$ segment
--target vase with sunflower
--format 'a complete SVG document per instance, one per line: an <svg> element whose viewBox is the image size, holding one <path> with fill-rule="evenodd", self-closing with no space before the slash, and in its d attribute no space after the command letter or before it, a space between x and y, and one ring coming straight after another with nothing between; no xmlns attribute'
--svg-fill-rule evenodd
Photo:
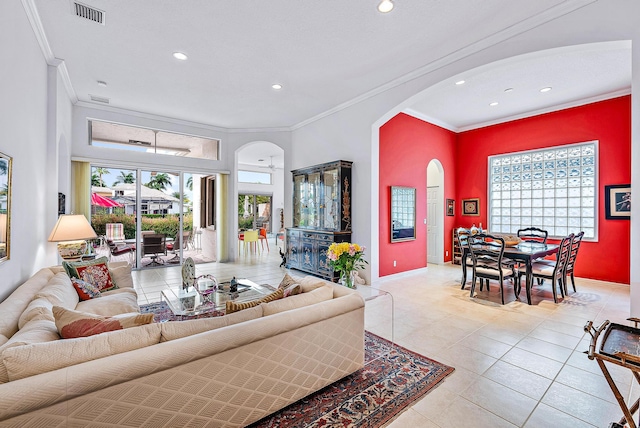
<svg viewBox="0 0 640 428"><path fill-rule="evenodd" d="M327 251L327 258L331 267L340 274L342 284L350 288L357 288L354 280L355 270L364 268L368 262L363 258L365 249L366 248L355 243L343 242L341 243L332 243Z"/></svg>

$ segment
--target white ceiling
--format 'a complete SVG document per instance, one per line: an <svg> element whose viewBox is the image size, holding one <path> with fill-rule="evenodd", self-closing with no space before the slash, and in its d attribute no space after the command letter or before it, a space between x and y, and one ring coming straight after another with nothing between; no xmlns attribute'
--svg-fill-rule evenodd
<svg viewBox="0 0 640 428"><path fill-rule="evenodd" d="M437 62L505 34L552 19L584 4L585 0L396 0L396 8L387 15L376 11L378 0L256 1L245 0L223 1L199 0L166 1L148 0L87 0L82 2L107 12L104 26L74 16L70 0L24 0L35 4L44 35L54 57L63 60L77 100L92 103L90 95L108 98L114 107L234 129L290 128L366 96L386 86L399 84ZM455 130L465 129L581 100L630 89L631 69L629 47L620 44L535 54L462 75L468 84L458 87L447 81L425 92L408 111ZM188 54L188 61L177 61L171 54L177 50ZM553 91L540 95L539 88L552 85ZM274 82L284 85L278 92L270 87ZM500 105L489 109L488 103L497 100ZM108 83L106 87L97 85L98 80ZM515 91L503 93L508 86Z"/></svg>

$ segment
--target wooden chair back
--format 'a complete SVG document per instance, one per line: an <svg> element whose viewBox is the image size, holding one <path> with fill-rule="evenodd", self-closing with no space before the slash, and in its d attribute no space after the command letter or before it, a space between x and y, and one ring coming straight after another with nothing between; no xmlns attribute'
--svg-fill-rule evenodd
<svg viewBox="0 0 640 428"><path fill-rule="evenodd" d="M526 228L520 229L517 231L517 235L523 242L542 243L546 243L548 235L548 231L539 228L533 227L528 227Z"/></svg>

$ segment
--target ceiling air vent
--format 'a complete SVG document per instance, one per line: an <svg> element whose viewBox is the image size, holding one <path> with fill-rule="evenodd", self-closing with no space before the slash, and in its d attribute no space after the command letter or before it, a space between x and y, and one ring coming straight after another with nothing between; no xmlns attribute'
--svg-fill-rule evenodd
<svg viewBox="0 0 640 428"><path fill-rule="evenodd" d="M102 97L89 94L91 100L97 102L106 103L104 104L109 104L110 101L109 98Z"/></svg>
<svg viewBox="0 0 640 428"><path fill-rule="evenodd" d="M99 24L104 25L105 12L87 5L73 1L72 3L73 13L78 17L92 21Z"/></svg>

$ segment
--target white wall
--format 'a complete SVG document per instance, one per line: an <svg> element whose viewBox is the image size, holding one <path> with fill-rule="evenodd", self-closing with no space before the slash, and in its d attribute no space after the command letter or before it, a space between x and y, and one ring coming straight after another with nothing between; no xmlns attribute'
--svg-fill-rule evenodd
<svg viewBox="0 0 640 428"><path fill-rule="evenodd" d="M1 79L0 84L0 127L2 134L0 141L0 151L13 157L10 260L0 264L0 301L37 270L42 267L53 264L57 261L56 246L45 241L57 217L57 141L68 140L70 102L59 82L56 69L48 66L26 16L24 8L19 0L0 1L0 44L3 54L0 58ZM52 112L56 112L54 117L47 117Z"/></svg>

